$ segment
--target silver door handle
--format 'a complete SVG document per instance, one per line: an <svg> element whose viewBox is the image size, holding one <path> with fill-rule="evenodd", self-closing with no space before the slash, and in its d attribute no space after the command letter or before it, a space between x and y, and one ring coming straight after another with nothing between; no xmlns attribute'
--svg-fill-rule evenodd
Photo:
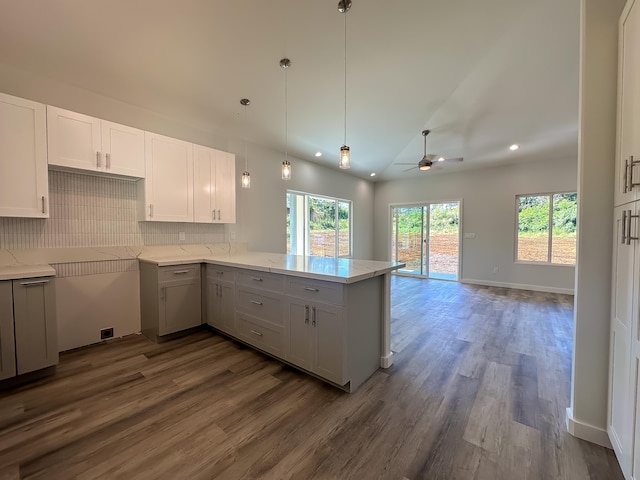
<svg viewBox="0 0 640 480"><path fill-rule="evenodd" d="M149 207L149 217L152 218L153 216L153 204L150 204Z"/></svg>
<svg viewBox="0 0 640 480"><path fill-rule="evenodd" d="M218 209L218 220L221 220L221 211L222 210Z"/></svg>
<svg viewBox="0 0 640 480"><path fill-rule="evenodd" d="M316 321L317 317L316 312L316 307L312 307L312 326L316 327Z"/></svg>
<svg viewBox="0 0 640 480"><path fill-rule="evenodd" d="M216 270L214 272L219 275L223 275L224 273L224 271Z"/></svg>
<svg viewBox="0 0 640 480"><path fill-rule="evenodd" d="M106 159L106 168L109 169L111 168L111 155L110 153L106 153L105 155Z"/></svg>
<svg viewBox="0 0 640 480"><path fill-rule="evenodd" d="M176 275L185 274L190 272L190 270L180 270L178 271L174 271L173 274Z"/></svg>
<svg viewBox="0 0 640 480"><path fill-rule="evenodd" d="M165 287L162 287L160 291L160 299L163 300L165 299Z"/></svg>
<svg viewBox="0 0 640 480"><path fill-rule="evenodd" d="M307 305L305 305L305 324L309 325L309 306Z"/></svg>
<svg viewBox="0 0 640 480"><path fill-rule="evenodd" d="M254 330L250 330L250 333L254 334L254 335L262 337L263 335L263 334Z"/></svg>
<svg viewBox="0 0 640 480"><path fill-rule="evenodd" d="M41 197L42 207L42 213L45 214L45 196L43 196Z"/></svg>
<svg viewBox="0 0 640 480"><path fill-rule="evenodd" d="M631 210L628 210L627 217L627 230L626 241L627 245L630 245L632 240L637 240L640 238L636 236L631 236L631 222L633 218L639 218L640 216L640 215L632 215L632 214Z"/></svg>
<svg viewBox="0 0 640 480"><path fill-rule="evenodd" d="M628 178L629 164L628 159L625 159L625 168L623 178L623 193L627 193L628 189Z"/></svg>
<svg viewBox="0 0 640 480"><path fill-rule="evenodd" d="M621 244L626 244L626 238L627 218L627 211L623 209L622 213L621 222L622 227L621 232Z"/></svg>
<svg viewBox="0 0 640 480"><path fill-rule="evenodd" d="M212 220L216 220L215 210L216 209L212 210Z"/></svg>
<svg viewBox="0 0 640 480"><path fill-rule="evenodd" d="M49 283L49 280L35 280L37 281L32 281L20 282L20 285L27 286L33 286L40 285L44 284Z"/></svg>
<svg viewBox="0 0 640 480"><path fill-rule="evenodd" d="M256 305L261 306L263 305L263 302L254 300L251 300L251 303Z"/></svg>
<svg viewBox="0 0 640 480"><path fill-rule="evenodd" d="M304 287L305 292L306 291L315 292L319 292L319 289L318 288L308 287Z"/></svg>
<svg viewBox="0 0 640 480"><path fill-rule="evenodd" d="M96 153L96 168L98 168L100 167L101 159L101 153L102 152L98 151Z"/></svg>
<svg viewBox="0 0 640 480"><path fill-rule="evenodd" d="M252 277L252 280L255 281L261 282L264 280L260 277Z"/></svg>
<svg viewBox="0 0 640 480"><path fill-rule="evenodd" d="M634 182L633 177L634 166L640 164L640 160L634 160L633 156L630 156L629 165L628 170L629 168L629 172L628 176L629 180L629 185L628 190L631 191L637 186L640 186L640 182Z"/></svg>

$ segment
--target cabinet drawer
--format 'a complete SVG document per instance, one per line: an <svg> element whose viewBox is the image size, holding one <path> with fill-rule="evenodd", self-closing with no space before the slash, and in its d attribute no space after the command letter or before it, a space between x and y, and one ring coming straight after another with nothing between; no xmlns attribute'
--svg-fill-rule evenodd
<svg viewBox="0 0 640 480"><path fill-rule="evenodd" d="M272 354L281 358L285 358L284 326L275 325L263 320L241 313L237 313L237 335L239 339L264 351Z"/></svg>
<svg viewBox="0 0 640 480"><path fill-rule="evenodd" d="M284 276L278 274L253 271L240 270L237 274L237 283L251 287L279 292L282 292L284 288Z"/></svg>
<svg viewBox="0 0 640 480"><path fill-rule="evenodd" d="M231 282L235 282L236 278L236 269L230 267L213 264L207 264L206 268L206 272L207 278L214 279L222 280Z"/></svg>
<svg viewBox="0 0 640 480"><path fill-rule="evenodd" d="M282 295L266 292L245 287L238 287L237 304L237 309L251 315L278 325L284 325L283 300Z"/></svg>
<svg viewBox="0 0 640 480"><path fill-rule="evenodd" d="M325 303L342 306L344 301L344 294L343 285L338 283L316 280L294 277L287 277L286 288L286 293L298 297Z"/></svg>
<svg viewBox="0 0 640 480"><path fill-rule="evenodd" d="M179 265L167 267L160 267L159 278L159 283L177 281L181 280L196 279L200 279L200 272L201 266L199 262L195 264Z"/></svg>

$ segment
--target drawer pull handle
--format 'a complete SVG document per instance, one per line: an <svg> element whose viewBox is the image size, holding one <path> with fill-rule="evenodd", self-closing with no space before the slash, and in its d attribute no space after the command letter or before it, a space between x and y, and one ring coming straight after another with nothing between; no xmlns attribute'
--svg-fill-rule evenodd
<svg viewBox="0 0 640 480"><path fill-rule="evenodd" d="M100 163L101 155L99 151L97 151L96 154L96 168L98 168L100 167Z"/></svg>
<svg viewBox="0 0 640 480"><path fill-rule="evenodd" d="M254 334L254 335L262 337L263 335L263 334L254 330L250 330L250 333Z"/></svg>
<svg viewBox="0 0 640 480"><path fill-rule="evenodd" d="M263 305L263 302L255 300L251 300L251 303L256 305L261 306Z"/></svg>
<svg viewBox="0 0 640 480"><path fill-rule="evenodd" d="M216 270L214 272L219 275L223 275L224 273L224 271Z"/></svg>
<svg viewBox="0 0 640 480"><path fill-rule="evenodd" d="M312 326L315 327L316 325L317 320L316 307L314 307L316 306L312 307Z"/></svg>
<svg viewBox="0 0 640 480"><path fill-rule="evenodd" d="M305 305L305 324L309 325L309 306L307 305Z"/></svg>
<svg viewBox="0 0 640 480"><path fill-rule="evenodd" d="M44 284L49 283L49 280L36 280L38 281L34 281L20 282L20 285L27 286L33 286L40 285Z"/></svg>
<svg viewBox="0 0 640 480"><path fill-rule="evenodd" d="M182 274L186 274L190 272L190 270L181 270L177 271L174 271L173 274L178 275Z"/></svg>
<svg viewBox="0 0 640 480"><path fill-rule="evenodd" d="M252 277L253 282L254 281L258 281L261 282L264 280L260 277Z"/></svg>
<svg viewBox="0 0 640 480"><path fill-rule="evenodd" d="M305 292L306 291L313 292L319 292L319 290L318 288L310 287L304 287Z"/></svg>
<svg viewBox="0 0 640 480"><path fill-rule="evenodd" d="M111 155L110 153L106 153L105 155L106 159L106 167L107 169L111 169Z"/></svg>

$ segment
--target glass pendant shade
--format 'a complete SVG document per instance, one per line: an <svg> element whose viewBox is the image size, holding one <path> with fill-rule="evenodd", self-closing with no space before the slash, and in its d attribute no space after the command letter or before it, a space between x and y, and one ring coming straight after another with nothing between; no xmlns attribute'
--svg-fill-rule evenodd
<svg viewBox="0 0 640 480"><path fill-rule="evenodd" d="M339 167L342 169L349 169L350 167L350 150L349 146L345 145L344 145L340 147L340 156Z"/></svg>
<svg viewBox="0 0 640 480"><path fill-rule="evenodd" d="M250 184L251 182L250 178L250 174L248 171L244 171L242 175L242 179L241 184L242 182L242 188L250 188Z"/></svg>
<svg viewBox="0 0 640 480"><path fill-rule="evenodd" d="M285 180L290 180L291 178L291 164L290 162L285 160L282 164L282 179Z"/></svg>

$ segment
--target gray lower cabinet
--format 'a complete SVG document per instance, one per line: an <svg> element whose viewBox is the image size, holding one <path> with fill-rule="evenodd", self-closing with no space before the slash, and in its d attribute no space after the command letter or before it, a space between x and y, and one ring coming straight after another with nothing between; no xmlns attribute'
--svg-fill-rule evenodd
<svg viewBox="0 0 640 480"><path fill-rule="evenodd" d="M289 361L294 364L339 385L344 385L349 381L346 377L345 360L345 340L344 311L342 307L314 302L294 297L287 296L287 300L289 323Z"/></svg>
<svg viewBox="0 0 640 480"><path fill-rule="evenodd" d="M174 266L159 266L143 262L140 267L141 313L141 320L142 332L150 338L156 341L162 336L186 330L201 325L202 321L201 312L201 267L200 263Z"/></svg>
<svg viewBox="0 0 640 480"><path fill-rule="evenodd" d="M54 279L50 277L42 277L0 282L0 370L0 379L4 379L56 365L58 361L57 326L55 308L55 292Z"/></svg>
<svg viewBox="0 0 640 480"><path fill-rule="evenodd" d="M235 279L236 273L234 269L209 264L206 267L206 294L205 298L206 312L206 323L211 326L221 331L232 335L236 335L235 306Z"/></svg>

